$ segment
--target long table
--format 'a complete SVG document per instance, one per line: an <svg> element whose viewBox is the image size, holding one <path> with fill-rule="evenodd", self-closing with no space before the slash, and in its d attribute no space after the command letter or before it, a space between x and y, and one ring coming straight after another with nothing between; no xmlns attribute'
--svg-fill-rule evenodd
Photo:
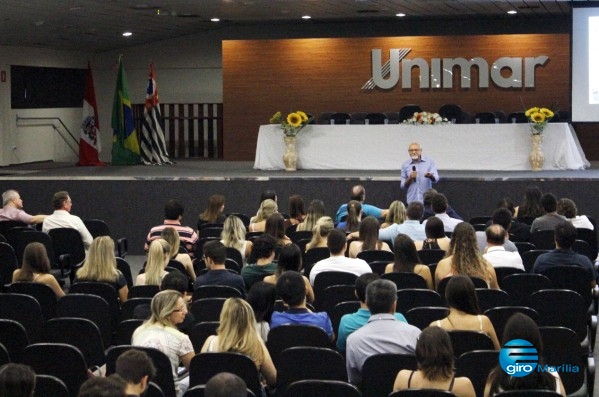
<svg viewBox="0 0 599 397"><path fill-rule="evenodd" d="M415 125L396 124L384 125L308 125L297 134L298 169L350 169L373 170L400 170L403 162L408 159L407 148L412 141L422 144L423 155L434 159L439 170L530 170L529 155L531 151L530 129L528 124L511 124L471 124ZM590 167L572 126L566 123L549 123L544 131L542 148L545 158L543 170L576 170ZM283 156L285 149L282 129L277 125L261 125L258 136L254 168L262 170L284 170Z"/></svg>

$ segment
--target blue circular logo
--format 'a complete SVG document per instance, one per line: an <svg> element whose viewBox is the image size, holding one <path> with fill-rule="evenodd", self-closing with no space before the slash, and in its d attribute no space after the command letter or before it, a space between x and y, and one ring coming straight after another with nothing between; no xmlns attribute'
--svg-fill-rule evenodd
<svg viewBox="0 0 599 397"><path fill-rule="evenodd" d="M514 339L506 343L499 353L499 361L502 368L509 375L516 377L521 377L526 376L536 369L538 362L538 353L535 347L528 341L521 339Z"/></svg>

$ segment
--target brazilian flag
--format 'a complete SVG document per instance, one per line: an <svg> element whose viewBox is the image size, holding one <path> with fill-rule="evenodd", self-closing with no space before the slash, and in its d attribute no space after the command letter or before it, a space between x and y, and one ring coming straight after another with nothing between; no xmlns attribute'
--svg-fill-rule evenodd
<svg viewBox="0 0 599 397"><path fill-rule="evenodd" d="M111 123L113 131L112 165L123 165L140 164L140 148L136 130L135 128L131 102L129 98L126 79L122 59L119 58L119 68L113 104L112 119Z"/></svg>

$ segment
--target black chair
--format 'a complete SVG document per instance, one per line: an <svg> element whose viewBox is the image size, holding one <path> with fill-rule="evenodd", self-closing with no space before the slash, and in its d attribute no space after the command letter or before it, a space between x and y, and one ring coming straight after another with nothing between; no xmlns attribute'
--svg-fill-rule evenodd
<svg viewBox="0 0 599 397"><path fill-rule="evenodd" d="M525 114L524 112L513 112L508 115L507 120L508 123L528 123L528 119Z"/></svg>
<svg viewBox="0 0 599 397"><path fill-rule="evenodd" d="M351 124L365 124L365 121L366 115L369 113L365 112L354 112L350 114L351 118Z"/></svg>
<svg viewBox="0 0 599 397"><path fill-rule="evenodd" d="M0 367L5 364L7 364L11 362L11 360L7 349L1 342L0 344Z"/></svg>
<svg viewBox="0 0 599 397"><path fill-rule="evenodd" d="M428 287L424 278L419 275L415 273L401 272L394 272L390 273L383 273L380 278L389 280L395 283L398 290L403 289L427 289Z"/></svg>
<svg viewBox="0 0 599 397"><path fill-rule="evenodd" d="M374 112L372 113L368 113L365 117L365 123L370 124L376 125L379 124L385 124L386 121L388 124L388 119L384 113Z"/></svg>
<svg viewBox="0 0 599 397"><path fill-rule="evenodd" d="M335 112L323 112L321 113L320 113L317 120L317 124L330 124L331 115Z"/></svg>
<svg viewBox="0 0 599 397"><path fill-rule="evenodd" d="M78 231L76 229L66 228L57 228L55 229L51 229L48 233L52 239L56 263L61 263L62 268L70 271L69 275L72 282L74 278L75 269L80 267L85 259L86 255L85 249L82 238Z"/></svg>
<svg viewBox="0 0 599 397"><path fill-rule="evenodd" d="M338 271L326 271L317 274L314 279L313 287L315 299L318 299L318 295L322 296L324 289L330 286L335 285L349 285L354 286L357 276L351 273Z"/></svg>
<svg viewBox="0 0 599 397"><path fill-rule="evenodd" d="M499 393L494 396L498 397L558 397L562 395L554 391L542 390L511 390L509 391L504 391Z"/></svg>
<svg viewBox="0 0 599 397"><path fill-rule="evenodd" d="M388 124L398 124L401 122L400 119L400 112L390 111L388 112L384 112L385 115L388 121Z"/></svg>
<svg viewBox="0 0 599 397"><path fill-rule="evenodd" d="M516 246L520 255L522 256L525 252L530 251L536 249L536 248L533 243L527 242L514 242L514 243Z"/></svg>
<svg viewBox="0 0 599 397"><path fill-rule="evenodd" d="M216 331L220 323L217 321L203 321L205 322L200 322L193 325L189 332L189 337L191 341L196 352L200 352L207 338L212 335L216 335Z"/></svg>
<svg viewBox="0 0 599 397"><path fill-rule="evenodd" d="M94 239L95 238L101 236L109 236L111 235L109 227L105 221L98 219L84 219L83 222L86 227ZM125 236L121 238L115 239L115 255L123 258L126 256L128 248L128 240Z"/></svg>
<svg viewBox="0 0 599 397"><path fill-rule="evenodd" d="M533 244L537 250L552 250L556 247L555 243L554 230L552 229L550 230L540 230L531 232L529 239L529 242Z"/></svg>
<svg viewBox="0 0 599 397"><path fill-rule="evenodd" d="M591 307L593 303L593 298L591 290L588 272L583 268L575 264L563 264L565 265L556 266L548 268L541 273L551 280L551 288L558 289L568 289L578 292L582 297L587 307Z"/></svg>
<svg viewBox="0 0 599 397"><path fill-rule="evenodd" d="M373 261L368 263L373 273L375 273L381 276L381 275L385 274L385 272L387 265L391 262L387 261Z"/></svg>
<svg viewBox="0 0 599 397"><path fill-rule="evenodd" d="M404 369L413 370L417 370L417 363L414 355L402 354L382 353L384 354L377 354L367 357L362 368L362 380L361 389L364 397L371 397L386 396L392 392L395 379L399 371Z"/></svg>
<svg viewBox="0 0 599 397"><path fill-rule="evenodd" d="M596 258L598 256L596 255L596 251L593 251L589 243L586 241L580 239L576 239L573 243L571 247L573 251L577 253L585 256L589 258L593 263Z"/></svg>
<svg viewBox="0 0 599 397"><path fill-rule="evenodd" d="M240 213L231 213L227 215L230 216L235 216L239 218L247 229L248 225L249 227L250 221L250 216L246 215L248 214Z"/></svg>
<svg viewBox="0 0 599 397"><path fill-rule="evenodd" d="M88 294L69 293L58 301L57 310L57 317L71 317L84 318L93 322L99 329L102 335L104 346L110 346L112 338L111 317L110 307L104 298L96 295Z"/></svg>
<svg viewBox="0 0 599 397"><path fill-rule="evenodd" d="M194 317L197 322L212 321L220 321L220 314L226 298L202 298L204 299L199 299L193 302L191 306L190 311L194 316Z"/></svg>
<svg viewBox="0 0 599 397"><path fill-rule="evenodd" d="M379 250L366 250L358 253L357 258L361 259L369 263L375 261L385 261L389 263L394 261L394 256L393 252L389 251Z"/></svg>
<svg viewBox="0 0 599 397"><path fill-rule="evenodd" d="M29 340L27 332L23 325L15 320L0 318L0 342L6 349L12 362L20 362L23 350L29 344Z"/></svg>
<svg viewBox="0 0 599 397"><path fill-rule="evenodd" d="M134 332L137 328L143 324L144 320L142 319L128 319L122 321L118 324L116 332L113 336L112 341L112 345L116 346L121 345L128 345L132 343L132 336Z"/></svg>
<svg viewBox="0 0 599 397"><path fill-rule="evenodd" d="M438 262L445 257L446 253L444 250L438 249L426 249L418 251L418 256L421 262L422 263L428 265Z"/></svg>
<svg viewBox="0 0 599 397"><path fill-rule="evenodd" d="M417 327L422 330L430 325L433 321L440 320L448 316L450 310L446 307L432 306L422 306L413 308L407 311L404 315L409 324L413 325Z"/></svg>
<svg viewBox="0 0 599 397"><path fill-rule="evenodd" d="M120 257L116 257L116 260L117 268L123 275L127 281L127 284L129 291L134 285L131 269L129 264L124 258Z"/></svg>
<svg viewBox="0 0 599 397"><path fill-rule="evenodd" d="M73 293L78 294L89 294L101 297L108 303L111 315L111 331L114 332L120 320L120 305L118 293L114 287L110 284L102 282L81 281L72 284L69 290L69 294Z"/></svg>
<svg viewBox="0 0 599 397"><path fill-rule="evenodd" d="M280 355L286 349L292 347L304 346L321 347L330 347L331 343L329 337L325 331L317 326L305 325L282 325L277 327L270 329L266 344L275 366L277 369Z"/></svg>
<svg viewBox="0 0 599 397"><path fill-rule="evenodd" d="M223 230L223 226L222 224L220 225L214 225L210 226L206 225L202 227L199 231L200 236L203 237L214 237L220 239Z"/></svg>
<svg viewBox="0 0 599 397"><path fill-rule="evenodd" d="M210 353L199 353L192 358L189 369L189 387L206 384L211 377L221 372L229 372L235 374L245 381L247 388L251 390L254 394L258 396L262 395L262 386L260 382L260 374L255 364L251 358L243 354L232 352L212 352Z"/></svg>
<svg viewBox="0 0 599 397"><path fill-rule="evenodd" d="M308 396L329 397L336 397L340 396L349 397L361 397L362 394L357 387L349 383L341 381L323 380L303 380L294 382L288 386L283 397L304 397Z"/></svg>
<svg viewBox="0 0 599 397"><path fill-rule="evenodd" d="M296 381L313 379L320 380L328 380L347 381L347 375L344 357L336 351L328 348L312 347L294 347L283 350L279 358L279 365L277 368L277 393L284 393L287 387L292 383Z"/></svg>
<svg viewBox="0 0 599 397"><path fill-rule="evenodd" d="M23 228L28 227L28 225L22 222L13 220L3 220L5 221L0 221L0 234L1 234L6 237L8 235L10 230L14 228Z"/></svg>
<svg viewBox="0 0 599 397"><path fill-rule="evenodd" d="M338 331L340 322L342 317L347 314L355 313L360 307L360 302L356 300L351 301L340 302L327 312L331 321L335 334L338 335Z"/></svg>
<svg viewBox="0 0 599 397"><path fill-rule="evenodd" d="M18 282L16 283L12 283L8 288L8 292L29 295L35 298L41 306L44 322L56 316L57 298L52 288L45 284L30 282Z"/></svg>
<svg viewBox="0 0 599 397"><path fill-rule="evenodd" d="M503 306L507 306L511 305L511 301L510 297L506 291L500 290L484 288L476 288L476 292L481 312L485 312L487 310L494 307Z"/></svg>
<svg viewBox="0 0 599 397"><path fill-rule="evenodd" d="M192 302L193 302L199 299L210 298L222 298L237 297L242 298L242 293L237 289L233 287L224 285L205 285L194 289L192 297Z"/></svg>
<svg viewBox="0 0 599 397"><path fill-rule="evenodd" d="M341 112L331 114L329 120L334 124L348 124L351 122L351 118L350 114Z"/></svg>
<svg viewBox="0 0 599 397"><path fill-rule="evenodd" d="M312 231L306 231L303 230L299 231L295 231L290 237L291 241L297 244L300 240L307 239L311 239L313 235Z"/></svg>
<svg viewBox="0 0 599 397"><path fill-rule="evenodd" d="M467 122L466 118L465 113L461 107L461 106L454 104L444 104L439 108L438 112L441 116L449 121L454 122L454 120L456 124L461 124Z"/></svg>
<svg viewBox="0 0 599 397"><path fill-rule="evenodd" d="M226 258L234 260L237 263L239 267L243 266L243 258L240 251L235 248L230 247L226 247Z"/></svg>
<svg viewBox="0 0 599 397"><path fill-rule="evenodd" d="M406 389L404 390L397 391L388 395L388 397L451 397L455 397L454 393L445 390L433 389Z"/></svg>
<svg viewBox="0 0 599 397"><path fill-rule="evenodd" d="M452 344L454 355L456 358L469 351L478 350L496 350L490 337L485 333L477 331L455 330L448 331Z"/></svg>
<svg viewBox="0 0 599 397"><path fill-rule="evenodd" d="M355 290L355 285L333 285L324 289L320 295L315 296L314 306L317 311L324 311L329 312L333 307L339 303L356 299Z"/></svg>
<svg viewBox="0 0 599 397"><path fill-rule="evenodd" d="M530 307L530 296L535 292L544 289L551 288L551 281L545 276L539 274L523 273L521 274L514 274L505 277L502 282L502 289L508 293L512 301L513 305Z"/></svg>
<svg viewBox="0 0 599 397"><path fill-rule="evenodd" d="M144 394L144 397L165 397L165 393L163 392L161 387L157 384L153 382L148 382L148 387Z"/></svg>
<svg viewBox="0 0 599 397"><path fill-rule="evenodd" d="M440 307L445 306L445 301L437 292L429 289L416 289L408 288L408 289L397 290L398 299L397 300L396 311L403 314L407 313L411 309L416 307L431 306L438 306Z"/></svg>
<svg viewBox="0 0 599 397"><path fill-rule="evenodd" d="M155 285L137 285L129 289L128 294L128 299L137 298L152 298L160 291L159 286Z"/></svg>
<svg viewBox="0 0 599 397"><path fill-rule="evenodd" d="M148 311L149 313L149 308L151 304L151 298L132 298L124 302L121 307L121 315L120 320L121 322L126 320L138 318L135 313L137 307L141 305L147 305Z"/></svg>
<svg viewBox="0 0 599 397"><path fill-rule="evenodd" d="M503 289L503 279L508 276L514 274L521 274L525 273L525 271L521 269L512 267L496 267L494 268L496 275L496 276L500 289Z"/></svg>
<svg viewBox="0 0 599 397"><path fill-rule="evenodd" d="M81 318L70 318L64 317L62 318L55 318L48 321L44 324L43 333L43 342L48 343L62 343L72 345L79 349L83 356L89 368L96 366L99 367L105 364L106 361L102 336L99 329L92 321Z"/></svg>
<svg viewBox="0 0 599 397"><path fill-rule="evenodd" d="M41 337L41 333L44 320L41 307L37 300L30 295L11 293L0 294L0 318L14 320L21 324L27 332L28 339L30 343L35 343L39 341Z"/></svg>
<svg viewBox="0 0 599 397"><path fill-rule="evenodd" d="M498 352L494 350L473 350L465 353L459 356L455 362L456 372L455 377L466 377L470 379L472 383L477 396L483 396L488 376L492 369L496 367L499 363Z"/></svg>
<svg viewBox="0 0 599 397"><path fill-rule="evenodd" d="M326 258L330 257L330 252L328 248L324 247L315 247L317 248L312 248L306 251L302 255L302 261L304 268L304 274L306 277L310 277L310 272L314 264L319 261Z"/></svg>
<svg viewBox="0 0 599 397"><path fill-rule="evenodd" d="M529 307L523 306L500 306L488 309L484 313L489 319L493 325L493 326L498 337L502 335L506 324L509 319L516 313L521 313L526 315L532 319L533 321L538 322L539 314L533 309Z"/></svg>
<svg viewBox="0 0 599 397"><path fill-rule="evenodd" d="M445 298L445 290L447 285L451 278L452 277L446 277L442 279L438 283L437 287L437 291L441 297ZM470 278L474 284L475 288L488 288L487 282L481 278L473 276L470 276Z"/></svg>
<svg viewBox="0 0 599 397"><path fill-rule="evenodd" d="M106 374L107 376L115 373L115 367L116 361L121 354L128 350L133 349L141 350L147 353L152 360L156 369L156 376L151 379L151 381L157 384L162 391L165 397L176 397L175 387L173 375L173 370L169 358L161 351L155 348L127 345L111 346L106 352Z"/></svg>
<svg viewBox="0 0 599 397"><path fill-rule="evenodd" d="M413 117L414 113L421 112L423 111L419 105L411 104L407 104L402 107L399 112L399 123L401 123L405 120L409 119Z"/></svg>
<svg viewBox="0 0 599 397"><path fill-rule="evenodd" d="M490 221L492 220L492 216L474 216L476 217L471 217L468 222L471 224L486 224Z"/></svg>
<svg viewBox="0 0 599 397"><path fill-rule="evenodd" d="M51 375L35 374L35 387L33 397L62 397L69 396L69 391L66 385L62 380L57 377Z"/></svg>
<svg viewBox="0 0 599 397"><path fill-rule="evenodd" d="M475 121L477 121L481 124L493 124L495 123L496 115L492 112L478 112L474 114Z"/></svg>
<svg viewBox="0 0 599 397"><path fill-rule="evenodd" d="M12 274L19 266L18 260L13 248L9 244L4 242L0 242L0 291L2 290L4 285L12 282ZM0 224L4 223L5 222L0 222Z"/></svg>
<svg viewBox="0 0 599 397"><path fill-rule="evenodd" d="M598 247L598 243L596 230L594 230L583 228L577 228L577 239L586 241L589 245L591 251L589 256L593 256L592 262L597 257Z"/></svg>
<svg viewBox="0 0 599 397"><path fill-rule="evenodd" d="M22 363L31 367L36 374L50 375L59 378L67 387L70 396L76 396L82 383L86 381L88 377L88 367L83 355L76 347L68 344L58 343L40 343L29 345L23 350Z"/></svg>

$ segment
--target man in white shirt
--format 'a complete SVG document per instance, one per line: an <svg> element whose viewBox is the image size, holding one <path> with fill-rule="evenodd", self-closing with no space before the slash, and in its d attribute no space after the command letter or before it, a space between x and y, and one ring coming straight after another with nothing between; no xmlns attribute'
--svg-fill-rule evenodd
<svg viewBox="0 0 599 397"><path fill-rule="evenodd" d="M504 245L507 233L505 229L500 224L492 224L486 229L487 243L486 253L482 256L491 263L494 268L505 267L511 267L525 270L522 260L519 253L506 251Z"/></svg>
<svg viewBox="0 0 599 397"><path fill-rule="evenodd" d="M72 201L67 191L61 191L54 194L52 203L54 210L53 214L46 217L43 222L42 229L43 232L48 233L51 229L62 228L69 228L76 229L81 235L85 249L88 250L93 240L93 238L81 219L77 216L70 214L72 206Z"/></svg>
<svg viewBox="0 0 599 397"><path fill-rule="evenodd" d="M349 258L344 256L347 245L347 240L346 235L341 229L333 229L330 233L327 239L327 246L330 252L330 257L317 262L310 271L310 283L314 286L314 281L317 274L328 271L336 271L347 272L359 276L363 274L372 272L372 270L366 261L356 258Z"/></svg>
<svg viewBox="0 0 599 397"><path fill-rule="evenodd" d="M456 225L464 221L450 217L446 212L448 207L448 203L447 199L445 195L441 193L436 193L433 197L431 201L431 207L434 212L436 217L440 219L444 223L444 232L453 232ZM426 226L426 221L422 224Z"/></svg>

